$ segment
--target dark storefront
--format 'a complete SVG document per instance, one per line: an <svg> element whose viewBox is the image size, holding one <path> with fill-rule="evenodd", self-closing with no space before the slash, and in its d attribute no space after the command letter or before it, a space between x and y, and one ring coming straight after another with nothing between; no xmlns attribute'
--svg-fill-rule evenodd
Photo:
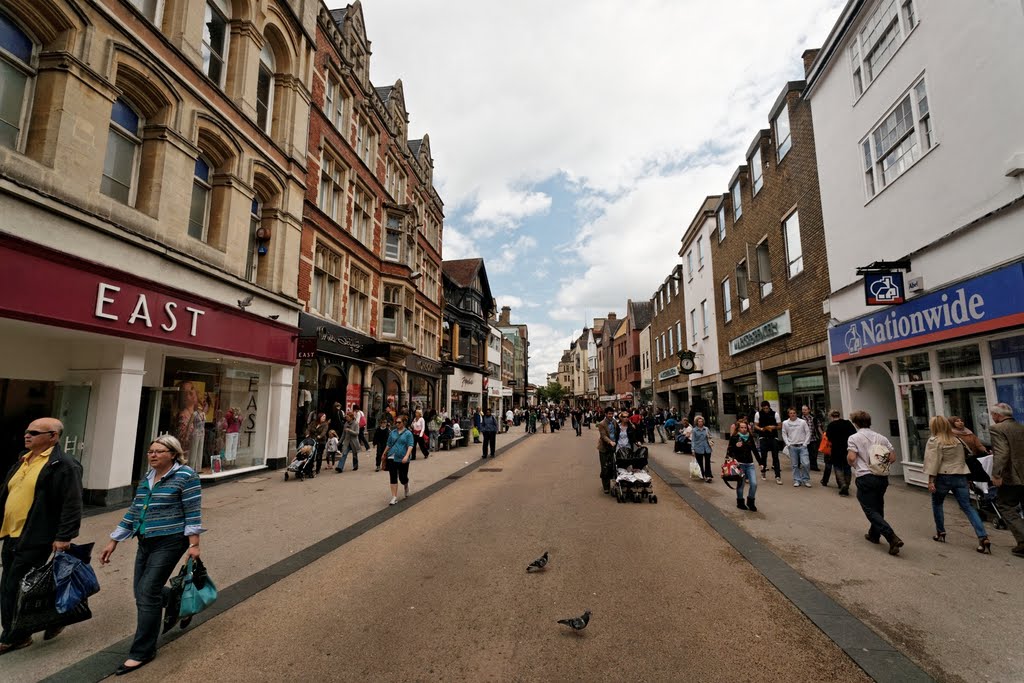
<svg viewBox="0 0 1024 683"><path fill-rule="evenodd" d="M405 362L408 378L408 391L412 410L421 409L425 415L438 408L438 387L442 374L445 374L445 368L441 362L416 355L408 355Z"/></svg>

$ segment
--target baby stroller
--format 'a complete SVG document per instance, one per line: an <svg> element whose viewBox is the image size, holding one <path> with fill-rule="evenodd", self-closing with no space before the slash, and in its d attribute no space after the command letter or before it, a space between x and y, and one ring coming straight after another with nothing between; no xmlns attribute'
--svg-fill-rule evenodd
<svg viewBox="0 0 1024 683"><path fill-rule="evenodd" d="M645 500L653 504L657 504L657 497L653 491L652 477L647 469L648 461L648 448L640 446L631 449L621 448L617 449L615 455L616 477L611 481L610 492L620 504L628 501L640 503Z"/></svg>
<svg viewBox="0 0 1024 683"><path fill-rule="evenodd" d="M288 482L290 475L294 475L298 480L303 480L307 477L313 478L313 470L315 463L315 447L305 446L301 446L297 452L295 458L286 468L284 474L284 480Z"/></svg>
<svg viewBox="0 0 1024 683"><path fill-rule="evenodd" d="M995 504L996 490L992 484L990 475L993 461L993 455L978 457L969 457L965 459L970 471L968 477L969 487L974 496L975 502L979 515L983 521L987 521L990 515L995 515L995 529L1004 530L1008 528L1006 523Z"/></svg>

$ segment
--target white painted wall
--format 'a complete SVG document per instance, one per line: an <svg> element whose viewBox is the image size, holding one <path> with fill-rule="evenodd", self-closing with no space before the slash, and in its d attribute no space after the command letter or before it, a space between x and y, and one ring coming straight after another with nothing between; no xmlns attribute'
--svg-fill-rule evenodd
<svg viewBox="0 0 1024 683"><path fill-rule="evenodd" d="M649 389L653 388L653 376L652 372L653 360L653 356L651 342L651 326L647 325L639 334L639 352L641 356L641 389Z"/></svg>
<svg viewBox="0 0 1024 683"><path fill-rule="evenodd" d="M1024 9L1019 2L949 2L945 0L915 0L919 23L856 103L848 52L849 38L867 17L863 14L810 94L814 117L819 176L830 271L832 316L844 321L867 312L855 269L876 260L892 260L912 255L913 272L923 276L928 291L1024 255L1024 210L1016 207L998 218L967 229L954 238L940 239L1024 194L1024 180L1006 176L1012 156L1024 154L1024 88L1020 87L1024 53L1020 48L1024 29ZM869 202L864 189L864 169L859 143L923 73L926 79L930 108L937 145ZM912 253L935 243L927 252Z"/></svg>
<svg viewBox="0 0 1024 683"><path fill-rule="evenodd" d="M719 373L719 363L717 333L717 313L715 305L716 282L714 278L712 263L712 236L716 229L716 219L712 216L705 219L700 226L683 245L683 264L682 275L683 292L686 308L684 328L686 336L686 347L698 353L696 365L704 372L689 376L693 381ZM704 299L708 301L708 336L704 338L701 311L701 303ZM690 315L691 309L696 309L697 341L695 345L690 342L693 337ZM704 257L702 268L697 255L697 239L698 235L703 237ZM692 280L690 279L687 264L687 253L692 251L694 267Z"/></svg>

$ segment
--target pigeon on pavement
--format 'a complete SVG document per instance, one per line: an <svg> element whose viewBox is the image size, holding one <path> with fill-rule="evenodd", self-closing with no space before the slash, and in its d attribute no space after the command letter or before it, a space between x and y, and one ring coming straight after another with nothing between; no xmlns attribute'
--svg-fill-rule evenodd
<svg viewBox="0 0 1024 683"><path fill-rule="evenodd" d="M566 625L578 632L584 629L588 624L592 613L590 610L586 610L581 616L572 618L560 619L557 623Z"/></svg>
<svg viewBox="0 0 1024 683"><path fill-rule="evenodd" d="M528 565L527 570L529 573L532 570L543 570L548 562L548 553L547 551L539 558L535 560Z"/></svg>

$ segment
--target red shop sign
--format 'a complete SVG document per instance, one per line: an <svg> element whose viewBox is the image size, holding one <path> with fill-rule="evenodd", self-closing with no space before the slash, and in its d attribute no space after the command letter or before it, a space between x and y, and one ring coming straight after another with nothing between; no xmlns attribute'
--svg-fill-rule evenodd
<svg viewBox="0 0 1024 683"><path fill-rule="evenodd" d="M296 356L297 328L232 309L224 305L48 248L7 236L0 236L0 317L8 317L115 336L199 349L283 364L293 364Z"/></svg>

